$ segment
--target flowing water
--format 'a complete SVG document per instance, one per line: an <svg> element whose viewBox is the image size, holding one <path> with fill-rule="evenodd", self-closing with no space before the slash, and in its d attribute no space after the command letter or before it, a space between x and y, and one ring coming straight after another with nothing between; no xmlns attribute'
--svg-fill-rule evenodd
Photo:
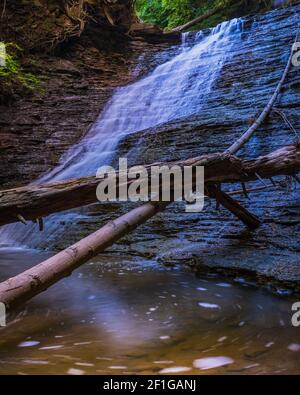
<svg viewBox="0 0 300 395"><path fill-rule="evenodd" d="M74 272L73 276L63 280L32 300L22 309L10 316L8 327L0 329L0 373L37 374L47 373L72 374L177 373L198 374L205 373L250 374L279 373L300 374L300 330L291 326L291 306L299 297L281 289L276 295L258 288L242 277L230 280L214 275L196 275L173 268L167 268L159 264L159 258L175 250L188 241L187 250L195 241L182 230L187 221L174 209L178 222L173 221L175 238L158 215L154 227L134 233L134 247L129 239L95 258ZM66 153L58 167L37 182L57 180L95 173L98 167L111 162L121 141L130 134L184 117L199 114L214 90L223 69L229 64L233 51L242 46L243 20L234 20L222 24L208 32L184 35L177 55L134 84L116 90L110 101L86 137ZM67 225L78 230L76 239L100 226L112 214L109 206L106 217L99 216L100 209L77 210L52 216L45 221L46 231L39 234L34 227L15 225L4 227L0 234L2 247L0 251L0 281L17 274L45 259L53 253L22 248L22 245L53 248L58 238L68 245L71 239ZM213 248L228 227L227 223L214 232L210 232L207 248ZM200 218L196 217L190 228L195 238L205 238L196 228ZM181 141L188 146L187 138L181 135ZM101 212L107 210L101 205Z"/></svg>
<svg viewBox="0 0 300 395"><path fill-rule="evenodd" d="M243 21L239 19L234 20L220 24L205 37L200 34L196 35L192 41L188 43L183 40L181 53L169 61L159 66L148 76L133 84L117 89L105 109L87 135L79 144L71 149L62 159L62 165L46 176L42 180L55 180L68 179L79 176L95 174L99 165L108 164L113 155L120 140L130 133L140 131L182 117L201 112L201 107L210 91L224 63L230 55L232 46L239 40L242 31Z"/></svg>
<svg viewBox="0 0 300 395"><path fill-rule="evenodd" d="M205 101L225 61L229 58L232 46L240 39L243 23L241 19L234 20L220 24L207 35L197 34L191 39L186 42L184 34L180 53L169 61L159 66L149 75L133 84L117 89L104 110L87 135L81 142L70 149L61 159L62 164L36 182L40 183L96 174L97 169L103 165L109 165L113 157L119 142L128 134L139 131L182 117L198 113ZM46 220L45 231L42 235L36 232L36 226L32 225L24 229L20 224L4 227L0 232L2 244L11 245L19 244L34 247L40 247L44 240L53 238L57 233L62 231L61 223L63 216L65 222L71 223L79 215L73 213L55 215Z"/></svg>
<svg viewBox="0 0 300 395"><path fill-rule="evenodd" d="M146 374L175 372L188 374L215 373L227 374L300 373L300 343L299 328L291 327L291 307L296 298L277 296L257 288L240 277L234 281L209 275L197 278L194 274L160 267L153 262L130 257L114 258L110 255L95 258L74 273L72 277L62 281L30 302L25 310L11 317L9 326L0 332L0 373L37 374L47 373L56 374ZM15 272L20 271L41 259L41 255L30 251L22 254L2 254L0 260L2 278L12 271L9 265L13 262Z"/></svg>

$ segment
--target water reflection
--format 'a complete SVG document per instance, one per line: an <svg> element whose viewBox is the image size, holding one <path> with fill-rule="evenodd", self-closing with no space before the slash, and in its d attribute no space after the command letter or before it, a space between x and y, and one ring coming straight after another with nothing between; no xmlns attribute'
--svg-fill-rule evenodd
<svg viewBox="0 0 300 395"><path fill-rule="evenodd" d="M290 326L292 298L280 297L255 288L242 278L237 282L209 275L200 278L191 273L185 273L175 269L162 269L154 263L131 258L121 260L116 257L101 255L75 272L72 277L64 280L33 300L23 309L10 318L9 326L0 331L0 372L25 374L42 373L78 374L169 373L231 373L235 372L250 373L300 373L300 330ZM3 252L0 259L1 275L6 278L9 272L24 270L24 260L29 265L45 257L34 252ZM14 267L9 270L7 265L9 254L13 254Z"/></svg>

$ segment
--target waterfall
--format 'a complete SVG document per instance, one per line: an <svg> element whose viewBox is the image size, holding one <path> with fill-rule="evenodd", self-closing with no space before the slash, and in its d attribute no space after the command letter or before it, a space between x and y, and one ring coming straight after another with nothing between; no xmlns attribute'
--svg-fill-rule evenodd
<svg viewBox="0 0 300 395"><path fill-rule="evenodd" d="M159 66L147 76L138 81L127 86L116 89L112 97L86 136L77 144L67 151L56 168L35 182L39 183L67 179L95 174L99 166L109 164L113 157L119 142L127 135L177 119L199 113L216 80L225 62L230 56L232 46L240 40L243 23L240 18L223 23L207 32L183 34L179 53L167 62ZM26 245L38 247L42 240L49 239L57 230L61 216L64 215L64 223L78 213L53 214L45 222L45 231L41 233L37 232L35 225L29 225L25 228L23 224L14 224L3 227L0 232L0 245Z"/></svg>
<svg viewBox="0 0 300 395"><path fill-rule="evenodd" d="M94 175L98 167L110 161L118 144L127 134L140 131L172 120L199 112L205 96L208 94L230 51L234 34L240 32L242 23L237 19L223 23L214 28L204 40L201 35L196 34L193 42L189 44L187 33L183 33L182 52L169 61L159 66L149 75L139 81L127 86L117 89L101 114L87 135L81 142L70 149L63 158L60 166L38 181L50 181L68 179L85 175ZM188 45L192 46L187 50Z"/></svg>

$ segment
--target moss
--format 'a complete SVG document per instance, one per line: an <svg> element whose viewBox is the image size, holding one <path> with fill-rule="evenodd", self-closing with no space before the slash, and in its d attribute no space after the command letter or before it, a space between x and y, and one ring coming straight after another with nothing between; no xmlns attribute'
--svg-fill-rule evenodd
<svg viewBox="0 0 300 395"><path fill-rule="evenodd" d="M249 14L261 12L269 10L274 7L274 0L234 0L148 0L136 0L136 11L139 17L145 22L157 24L164 28L170 29L177 26L185 23L219 6L224 7L222 12L219 12L198 25L193 27L193 30L198 30L216 25L222 21ZM287 0L281 5L287 5L293 3L293 0Z"/></svg>
<svg viewBox="0 0 300 395"><path fill-rule="evenodd" d="M8 43L4 43L5 47L5 52L1 54L2 58L2 64L4 59L4 65L0 67L0 95L8 96L28 91L33 92L31 91L41 90L41 79L37 76L29 72L24 71L22 67L19 59L22 49L15 43L10 42Z"/></svg>

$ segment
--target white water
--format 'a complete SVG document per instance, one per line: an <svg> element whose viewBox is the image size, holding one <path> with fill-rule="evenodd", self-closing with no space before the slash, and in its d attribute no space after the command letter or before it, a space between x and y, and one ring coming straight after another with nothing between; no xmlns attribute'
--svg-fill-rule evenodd
<svg viewBox="0 0 300 395"><path fill-rule="evenodd" d="M98 167L109 164L120 141L128 134L146 129L169 121L199 113L216 80L225 62L229 58L232 46L239 40L242 27L242 21L234 18L234 20L220 24L206 36L201 32L193 36L184 33L179 54L169 61L157 67L154 71L144 78L130 85L117 89L99 117L84 139L78 144L73 147L62 157L60 165L37 181L42 182L66 179L87 175L92 175L96 173ZM29 226L25 229L23 224L8 225L0 231L1 245L12 245L23 244L37 247L41 240L52 236L57 231L59 219L63 214L59 214L50 217L45 224L46 230L40 235L36 230L36 226ZM64 214L64 221L70 221L75 213Z"/></svg>
<svg viewBox="0 0 300 395"><path fill-rule="evenodd" d="M235 34L241 31L241 20L235 19L219 25L212 30L211 34L202 39L201 33L196 35L194 41L194 46L190 47L187 40L188 34L183 34L182 47L182 52L169 61L159 66L148 76L133 84L117 89L101 114L85 138L77 145L70 149L62 159L62 164L42 179L55 180L67 179L79 176L95 174L98 167L109 162L119 142L128 134L146 129L150 127L199 112L205 97L210 91L229 53L234 40Z"/></svg>

